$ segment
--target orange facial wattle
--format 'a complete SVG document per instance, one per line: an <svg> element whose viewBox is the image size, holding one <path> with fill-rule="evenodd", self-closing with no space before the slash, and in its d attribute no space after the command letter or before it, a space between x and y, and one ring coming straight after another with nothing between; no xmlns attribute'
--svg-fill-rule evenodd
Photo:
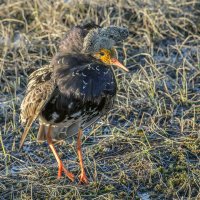
<svg viewBox="0 0 200 200"><path fill-rule="evenodd" d="M127 72L130 71L121 63L120 63L116 57L116 54L115 49L110 50L106 49L101 49L100 51L94 54L94 57L101 61L103 63L107 65L113 65L117 67L122 69L123 70Z"/></svg>

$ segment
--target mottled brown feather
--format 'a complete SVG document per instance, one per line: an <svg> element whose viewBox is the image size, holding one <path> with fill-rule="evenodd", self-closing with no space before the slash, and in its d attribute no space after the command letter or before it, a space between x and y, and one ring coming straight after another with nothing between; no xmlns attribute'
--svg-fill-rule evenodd
<svg viewBox="0 0 200 200"><path fill-rule="evenodd" d="M36 119L40 113L45 104L49 99L54 91L55 87L54 81L53 81L51 76L52 72L52 68L50 67L44 67L37 70L30 75L26 93L24 100L22 101L21 108L21 113L20 115L22 123L25 124L25 129L20 142L20 148L21 148L32 124Z"/></svg>

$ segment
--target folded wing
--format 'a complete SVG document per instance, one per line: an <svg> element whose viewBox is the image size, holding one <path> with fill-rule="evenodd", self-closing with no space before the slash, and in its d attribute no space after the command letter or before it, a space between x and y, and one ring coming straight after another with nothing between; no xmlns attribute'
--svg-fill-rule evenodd
<svg viewBox="0 0 200 200"><path fill-rule="evenodd" d="M22 123L24 123L25 127L24 132L21 138L20 144L20 148L22 147L25 139L33 122L34 122L40 113L42 109L45 105L52 95L55 88L55 85L53 80L52 79L52 68L48 66L39 69L34 72L30 75L26 93L25 97L22 102L21 107L21 111L20 115Z"/></svg>

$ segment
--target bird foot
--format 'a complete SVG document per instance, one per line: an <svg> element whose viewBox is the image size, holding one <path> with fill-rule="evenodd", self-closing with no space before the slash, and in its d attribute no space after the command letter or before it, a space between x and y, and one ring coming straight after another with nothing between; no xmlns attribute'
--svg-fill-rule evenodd
<svg viewBox="0 0 200 200"><path fill-rule="evenodd" d="M85 171L81 172L81 173L79 177L80 181L79 182L79 184L83 183L81 184L89 184L88 178L87 177L85 173Z"/></svg>
<svg viewBox="0 0 200 200"><path fill-rule="evenodd" d="M57 179L60 179L62 176L62 172L64 172L67 177L73 182L74 182L74 174L73 174L66 169L63 164L64 163L60 163L58 169L58 174Z"/></svg>

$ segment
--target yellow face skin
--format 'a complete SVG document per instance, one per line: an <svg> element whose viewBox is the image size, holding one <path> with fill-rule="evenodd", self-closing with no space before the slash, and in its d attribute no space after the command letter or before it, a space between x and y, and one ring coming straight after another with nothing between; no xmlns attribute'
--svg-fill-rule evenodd
<svg viewBox="0 0 200 200"><path fill-rule="evenodd" d="M126 67L117 60L117 53L115 49L113 47L111 50L105 49L100 49L98 53L97 51L94 55L93 53L93 57L100 61L101 62L107 65L113 65L117 67L122 69L127 72L129 71Z"/></svg>
<svg viewBox="0 0 200 200"><path fill-rule="evenodd" d="M109 49L101 49L101 50L93 55L96 59L100 60L101 62L106 64L107 65L112 65L111 57L112 58L116 58L116 53L115 49L107 50Z"/></svg>

